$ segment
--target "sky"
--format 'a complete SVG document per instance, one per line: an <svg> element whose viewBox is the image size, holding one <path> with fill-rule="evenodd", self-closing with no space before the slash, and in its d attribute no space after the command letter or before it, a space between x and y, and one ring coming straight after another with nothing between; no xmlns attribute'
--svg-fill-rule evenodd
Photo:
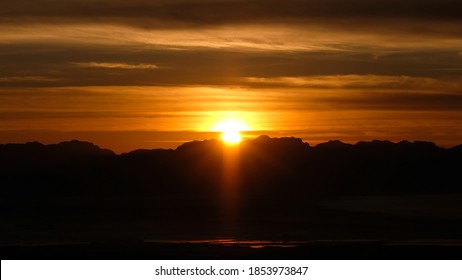
<svg viewBox="0 0 462 280"><path fill-rule="evenodd" d="M431 141L448 148L462 142L462 1L450 0L247 0L66 0L18 0L0 2L0 143L35 141L53 143L73 139L89 141L118 152L125 152L139 148L174 148L184 142L219 137L218 124L224 121L237 121L243 124L243 136L250 138L265 134L273 137L294 136L313 144L335 139L350 143L375 139L397 141L405 139Z"/></svg>

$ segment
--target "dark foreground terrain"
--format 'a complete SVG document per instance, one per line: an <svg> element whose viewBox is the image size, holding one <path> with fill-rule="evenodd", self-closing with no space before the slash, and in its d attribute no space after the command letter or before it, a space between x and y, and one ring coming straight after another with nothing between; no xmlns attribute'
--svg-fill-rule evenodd
<svg viewBox="0 0 462 280"><path fill-rule="evenodd" d="M233 147L227 146L216 140L188 142L174 150L139 150L119 155L86 142L73 141L52 145L36 143L0 145L1 207L1 221L0 246L2 259L268 259L460 259L462 248L462 191L460 180L462 165L462 146L442 148L428 142L407 142L393 143L386 141L360 142L354 145L332 141L312 147L296 138L271 138L262 136Z"/></svg>
<svg viewBox="0 0 462 280"><path fill-rule="evenodd" d="M327 260L374 259L424 260L429 259L461 259L461 245L456 246L426 245L406 245L373 243L367 244L331 243L327 242L323 244L302 245L294 247L274 247L254 248L236 245L229 246L200 244L166 244L160 243L156 244L136 243L111 243L62 245L34 246L30 247L18 246L9 246L2 248L2 259L86 259L98 260L103 259L113 260L136 259L168 260L201 259L205 260L216 259L261 259L265 260L296 259L323 259Z"/></svg>

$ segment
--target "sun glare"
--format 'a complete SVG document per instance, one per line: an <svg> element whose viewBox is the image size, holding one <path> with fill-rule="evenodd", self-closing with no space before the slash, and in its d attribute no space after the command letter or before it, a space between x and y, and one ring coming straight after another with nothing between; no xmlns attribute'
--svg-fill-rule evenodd
<svg viewBox="0 0 462 280"><path fill-rule="evenodd" d="M239 143L241 140L241 136L239 132L239 131L230 130L228 131L224 131L221 136L222 140L228 143Z"/></svg>
<svg viewBox="0 0 462 280"><path fill-rule="evenodd" d="M244 130L248 130L248 126L246 124L239 120L226 120L220 122L215 125L214 130L217 131L222 132L221 137L222 140L227 143L232 144L239 143L242 139L240 132Z"/></svg>

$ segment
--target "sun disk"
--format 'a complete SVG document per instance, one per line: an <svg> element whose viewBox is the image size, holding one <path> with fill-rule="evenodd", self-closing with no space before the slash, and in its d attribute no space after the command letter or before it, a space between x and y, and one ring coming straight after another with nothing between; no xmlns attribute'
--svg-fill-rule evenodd
<svg viewBox="0 0 462 280"><path fill-rule="evenodd" d="M228 131L224 131L221 136L222 140L228 143L239 143L241 140L241 136L239 132L234 130L230 130Z"/></svg>

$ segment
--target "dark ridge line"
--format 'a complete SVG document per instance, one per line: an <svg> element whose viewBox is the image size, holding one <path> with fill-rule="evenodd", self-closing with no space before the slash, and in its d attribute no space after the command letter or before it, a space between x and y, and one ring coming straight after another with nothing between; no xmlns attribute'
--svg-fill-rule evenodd
<svg viewBox="0 0 462 280"><path fill-rule="evenodd" d="M253 139L244 139L240 145L255 144L265 144L271 141L276 144L305 144L307 149L327 149L325 150L340 149L369 148L400 147L406 148L415 147L423 147L449 151L462 151L462 143L451 147L446 147L438 146L435 142L416 140L414 141L402 140L398 142L393 142L389 140L383 140L359 141L353 144L343 142L340 140L330 140L326 142L319 143L312 147L308 142L303 142L302 138L290 137L270 137L266 135L261 135ZM166 149L164 148L142 149L136 149L118 154L107 148L103 148L89 141L83 141L75 139L51 144L46 144L36 141L31 141L23 143L8 143L0 144L0 148L8 148L31 147L39 148L54 149L78 147L91 149L95 151L99 151L117 156L121 156L131 154L137 154L153 152L168 151L180 151L191 146L195 146L207 144L220 145L226 145L220 140L214 139L195 140L184 143L175 148Z"/></svg>

